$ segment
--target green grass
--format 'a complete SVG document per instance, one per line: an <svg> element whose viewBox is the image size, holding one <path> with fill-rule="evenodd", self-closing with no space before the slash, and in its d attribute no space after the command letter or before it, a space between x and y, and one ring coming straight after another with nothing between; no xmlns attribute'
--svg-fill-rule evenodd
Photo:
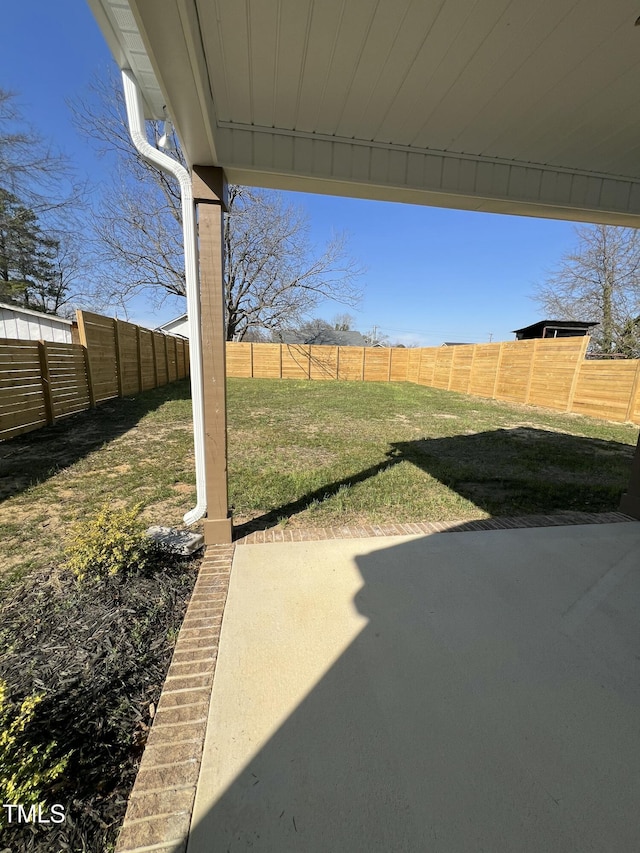
<svg viewBox="0 0 640 853"><path fill-rule="evenodd" d="M237 379L229 382L229 465L230 497L237 525L262 517L259 523L317 526L347 524L466 519L569 510L614 511L626 486L638 431L636 427L508 404L402 383L381 384Z"/></svg>
<svg viewBox="0 0 640 853"><path fill-rule="evenodd" d="M569 510L614 511L627 484L638 428L493 401L401 383L358 383L231 379L228 384L229 484L236 525L330 526L344 524L463 519ZM146 522L180 526L183 513L195 504L195 482L188 382L178 382L132 399L119 400L0 445L0 538L0 553L6 579L59 560L72 522L94 513L107 501L118 507L142 503Z"/></svg>

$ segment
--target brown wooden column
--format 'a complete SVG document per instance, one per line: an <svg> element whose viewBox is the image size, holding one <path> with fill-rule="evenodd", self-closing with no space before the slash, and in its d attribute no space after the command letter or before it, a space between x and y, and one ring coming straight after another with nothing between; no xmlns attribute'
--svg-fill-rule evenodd
<svg viewBox="0 0 640 853"><path fill-rule="evenodd" d="M207 511L204 523L205 544L224 544L232 542L232 522L228 507L226 387L224 273L223 215L226 210L227 186L223 169L216 167L193 166L192 178L194 201L197 206L199 249L203 384L204 390L204 417Z"/></svg>
<svg viewBox="0 0 640 853"><path fill-rule="evenodd" d="M628 515L640 520L640 437L639 437L632 465L631 476L629 486L627 491L622 497L620 505L620 511Z"/></svg>

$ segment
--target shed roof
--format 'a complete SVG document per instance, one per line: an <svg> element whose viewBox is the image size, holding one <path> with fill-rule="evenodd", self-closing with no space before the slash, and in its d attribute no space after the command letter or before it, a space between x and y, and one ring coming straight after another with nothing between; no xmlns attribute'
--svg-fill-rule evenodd
<svg viewBox="0 0 640 853"><path fill-rule="evenodd" d="M513 331L514 335L525 332L534 332L541 331L545 328L550 328L589 329L600 324L596 321L581 321L559 320L544 320Z"/></svg>
<svg viewBox="0 0 640 853"><path fill-rule="evenodd" d="M15 304L0 302L0 310L9 310L18 314L36 317L41 319L43 318L64 325L72 326L74 321L52 314L43 312L39 312L32 309L28 309Z"/></svg>

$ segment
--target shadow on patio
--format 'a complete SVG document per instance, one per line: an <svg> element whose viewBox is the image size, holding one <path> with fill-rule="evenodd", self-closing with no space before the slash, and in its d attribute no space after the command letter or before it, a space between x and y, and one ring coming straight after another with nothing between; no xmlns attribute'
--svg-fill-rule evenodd
<svg viewBox="0 0 640 853"><path fill-rule="evenodd" d="M639 784L635 758L640 750L640 645L637 632L637 602L640 596L640 524L632 522L560 528L459 533L421 537L240 546L236 549L188 853L257 850L267 853L431 851L435 853L539 851L636 853L640 845Z"/></svg>

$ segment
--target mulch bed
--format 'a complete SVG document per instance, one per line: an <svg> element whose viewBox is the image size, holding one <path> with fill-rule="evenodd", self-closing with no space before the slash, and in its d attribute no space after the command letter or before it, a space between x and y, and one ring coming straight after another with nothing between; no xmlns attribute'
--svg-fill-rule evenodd
<svg viewBox="0 0 640 853"><path fill-rule="evenodd" d="M34 747L56 741L59 756L72 752L65 774L46 795L46 802L65 805L66 820L61 824L7 824L5 811L0 816L0 853L71 851L75 853L103 853L112 849L121 824L154 711L171 658L173 644L182 621L200 561L165 555L159 565L143 574L113 577L106 581L78 584L70 573L53 568L33 574L11 589L0 603L0 679L6 681L9 699L18 706L24 697L37 692L45 695L24 735Z"/></svg>

